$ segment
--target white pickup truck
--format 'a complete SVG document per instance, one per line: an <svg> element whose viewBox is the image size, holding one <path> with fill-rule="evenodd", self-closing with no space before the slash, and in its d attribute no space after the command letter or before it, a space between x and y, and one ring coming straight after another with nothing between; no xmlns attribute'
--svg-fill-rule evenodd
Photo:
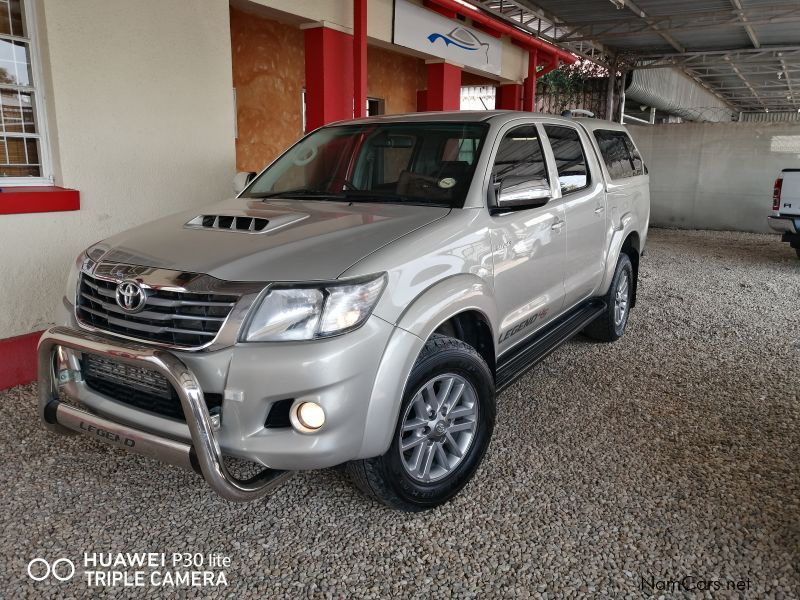
<svg viewBox="0 0 800 600"><path fill-rule="evenodd" d="M772 213L768 218L768 223L771 228L783 234L782 241L790 243L800 259L800 168L787 168L782 170L774 184Z"/></svg>

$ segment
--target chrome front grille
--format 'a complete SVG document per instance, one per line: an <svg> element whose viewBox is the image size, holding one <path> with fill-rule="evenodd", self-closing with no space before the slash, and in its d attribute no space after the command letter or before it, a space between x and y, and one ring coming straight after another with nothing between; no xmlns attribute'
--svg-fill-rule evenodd
<svg viewBox="0 0 800 600"><path fill-rule="evenodd" d="M146 341L157 342L177 347L190 348L203 347L214 340L238 300L239 295L215 293L204 291L176 291L172 288L148 287L144 309L134 314L125 311L117 304L116 295L118 280L100 277L83 272L81 274L76 304L76 316L81 323L102 330Z"/></svg>

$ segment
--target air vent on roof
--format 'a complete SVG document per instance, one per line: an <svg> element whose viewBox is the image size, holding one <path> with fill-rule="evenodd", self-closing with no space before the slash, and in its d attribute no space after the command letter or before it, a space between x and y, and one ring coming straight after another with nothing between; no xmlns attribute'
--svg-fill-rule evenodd
<svg viewBox="0 0 800 600"><path fill-rule="evenodd" d="M190 228L220 230L247 233L258 233L263 231L269 224L269 219L245 216L219 215L200 215L186 223L186 227Z"/></svg>

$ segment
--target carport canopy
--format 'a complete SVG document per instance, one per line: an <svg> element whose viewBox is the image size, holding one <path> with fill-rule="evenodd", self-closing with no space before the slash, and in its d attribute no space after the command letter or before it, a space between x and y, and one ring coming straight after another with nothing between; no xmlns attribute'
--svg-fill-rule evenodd
<svg viewBox="0 0 800 600"><path fill-rule="evenodd" d="M604 66L625 70L676 67L724 101L736 112L800 111L800 0L464 0L539 37Z"/></svg>

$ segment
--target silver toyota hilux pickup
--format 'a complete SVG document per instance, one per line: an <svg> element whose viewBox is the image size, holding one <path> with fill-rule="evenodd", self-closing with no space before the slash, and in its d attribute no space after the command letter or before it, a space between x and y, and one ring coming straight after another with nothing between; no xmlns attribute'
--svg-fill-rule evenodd
<svg viewBox="0 0 800 600"><path fill-rule="evenodd" d="M495 422L495 396L565 340L580 332L605 342L622 337L636 297L639 261L645 245L649 218L649 179L643 161L624 127L611 122L508 111L407 114L336 123L309 133L250 181L235 198L147 223L91 246L78 257L69 276L58 325L45 332L39 344L40 415L50 429L63 433L77 432L124 449L197 471L220 496L233 501L253 500L271 492L295 470L345 466L360 490L391 507L413 511L437 506L455 495L475 473L488 447ZM247 479L234 473L227 456L259 464L259 473Z"/></svg>

